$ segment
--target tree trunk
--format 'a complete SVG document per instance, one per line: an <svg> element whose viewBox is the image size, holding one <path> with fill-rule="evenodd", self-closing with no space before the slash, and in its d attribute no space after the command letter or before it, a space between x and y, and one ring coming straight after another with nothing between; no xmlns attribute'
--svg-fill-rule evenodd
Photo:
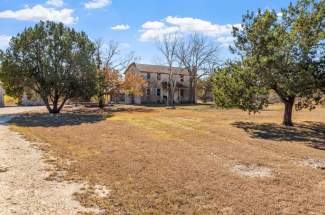
<svg viewBox="0 0 325 215"><path fill-rule="evenodd" d="M105 101L104 96L99 96L98 101L98 105L100 109L103 109L105 106Z"/></svg>
<svg viewBox="0 0 325 215"><path fill-rule="evenodd" d="M50 111L50 113L55 114L59 113L60 111L58 107L58 100L56 97L53 102L53 106Z"/></svg>
<svg viewBox="0 0 325 215"><path fill-rule="evenodd" d="M171 96L172 94L171 99L171 104L172 108L176 109L174 108L176 108L175 106L175 102L174 98L175 100L174 96L175 98L175 93L176 83L174 82L172 83L171 92Z"/></svg>
<svg viewBox="0 0 325 215"><path fill-rule="evenodd" d="M43 99L44 102L47 109L50 114L52 110L52 109L49 104L49 103L47 99Z"/></svg>
<svg viewBox="0 0 325 215"><path fill-rule="evenodd" d="M193 90L192 88L193 92L193 102L192 100L193 104L195 104L197 103L197 90L196 92L197 84L197 80L195 76L193 83L194 83L193 86Z"/></svg>
<svg viewBox="0 0 325 215"><path fill-rule="evenodd" d="M54 99L53 103L53 107L52 108L49 102L48 97L44 95L41 95L41 97L49 113L54 114L60 113L60 112L64 105L67 100L67 98L65 99L64 100L62 104L61 104L59 108L58 105L59 99L58 97Z"/></svg>
<svg viewBox="0 0 325 215"><path fill-rule="evenodd" d="M67 97L65 98L64 98L61 104L58 109L58 113L60 113L60 112L64 106L68 99Z"/></svg>
<svg viewBox="0 0 325 215"><path fill-rule="evenodd" d="M60 112L57 107L53 107L50 111L51 114L56 114L60 113Z"/></svg>
<svg viewBox="0 0 325 215"><path fill-rule="evenodd" d="M195 104L197 103L196 98L197 97L196 92L197 81L196 78L191 77L190 80L189 92L190 102L191 104Z"/></svg>
<svg viewBox="0 0 325 215"><path fill-rule="evenodd" d="M191 93L190 92L191 96L191 102L192 104L196 104L196 94L197 80L197 76L198 70L197 66L194 66L192 71L190 75L191 75L190 82L190 87L191 85L190 89Z"/></svg>
<svg viewBox="0 0 325 215"><path fill-rule="evenodd" d="M285 107L283 121L283 125L288 126L293 126L292 118L292 114L295 98L293 97L288 97L290 98L285 101L284 102Z"/></svg>
<svg viewBox="0 0 325 215"><path fill-rule="evenodd" d="M166 89L167 93L166 104L167 108L169 106L169 102L170 98L169 97L170 94L168 84L167 82L167 88Z"/></svg>
<svg viewBox="0 0 325 215"><path fill-rule="evenodd" d="M194 103L194 91L193 88L194 90L193 85L193 77L190 77L189 86L189 99L190 103Z"/></svg>

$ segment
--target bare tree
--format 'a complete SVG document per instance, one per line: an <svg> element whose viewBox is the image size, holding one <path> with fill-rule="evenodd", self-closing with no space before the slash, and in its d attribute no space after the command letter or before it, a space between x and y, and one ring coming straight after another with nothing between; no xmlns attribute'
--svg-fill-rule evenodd
<svg viewBox="0 0 325 215"><path fill-rule="evenodd" d="M109 41L109 42L106 49L104 46L105 52L105 56L103 56L105 60L105 66L109 68L117 67L116 66L115 64L119 64L120 63L118 58L118 60L115 58L120 57L120 52L119 43L116 41ZM117 61L119 62L116 62Z"/></svg>
<svg viewBox="0 0 325 215"><path fill-rule="evenodd" d="M102 51L104 44L103 40L102 39L98 39L94 41L95 45L95 50L96 48L95 54L96 62L96 66L98 70L101 68L102 64L102 53L103 55Z"/></svg>
<svg viewBox="0 0 325 215"><path fill-rule="evenodd" d="M121 48L121 44L116 41L111 40L107 45L100 39L99 39L95 41L96 47L96 58L98 58L97 62L99 62L100 63L102 67L110 68L110 69L122 71L126 69L128 65L132 63L140 60L140 58L136 56L134 52L130 52L124 55L123 54Z"/></svg>
<svg viewBox="0 0 325 215"><path fill-rule="evenodd" d="M95 40L96 50L95 55L96 59L97 73L96 89L97 93L99 107L103 108L105 104L105 96L111 95L115 91L117 91L119 87L122 87L122 83L120 71L125 70L130 63L139 60L135 55L133 51L124 56L123 57L119 42L114 41L110 41L106 46L102 39Z"/></svg>
<svg viewBox="0 0 325 215"><path fill-rule="evenodd" d="M169 71L167 85L166 84L167 92L167 98L166 105L168 106L172 105L175 108L174 97L176 85L176 74L173 73L173 68L177 62L178 58L177 57L177 49L179 42L179 38L177 34L173 33L174 34L166 34L156 41L158 49L163 56L164 58L165 64L169 67Z"/></svg>
<svg viewBox="0 0 325 215"><path fill-rule="evenodd" d="M188 70L190 77L190 100L192 103L196 103L196 97L197 97L196 93L197 81L201 78L208 75L215 69L218 64L218 60L217 55L219 47L215 44L211 42L205 37L201 35L197 34L192 34L189 39L184 39L178 43L177 50L177 57L184 67Z"/></svg>

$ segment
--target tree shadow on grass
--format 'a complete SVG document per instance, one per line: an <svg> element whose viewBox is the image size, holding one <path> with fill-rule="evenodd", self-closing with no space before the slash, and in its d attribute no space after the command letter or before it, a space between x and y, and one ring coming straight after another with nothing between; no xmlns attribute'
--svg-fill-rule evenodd
<svg viewBox="0 0 325 215"><path fill-rule="evenodd" d="M256 138L263 139L278 141L292 141L303 142L312 147L321 150L325 150L325 123L317 122L311 122L307 121L301 124L297 124L293 127L288 127L276 124L268 123L260 124L249 122L237 122L233 123L233 126L240 128L247 132L252 138Z"/></svg>
<svg viewBox="0 0 325 215"><path fill-rule="evenodd" d="M137 107L130 108L124 107L108 108L100 109L97 107L93 108L84 108L78 109L66 108L63 113L57 114L56 115L47 113L31 113L19 114L11 115L15 117L8 122L21 127L52 127L71 126L83 124L91 124L99 122L111 117L116 113L120 112L137 113L143 113L152 112L153 109ZM2 114L2 119L4 116Z"/></svg>
<svg viewBox="0 0 325 215"><path fill-rule="evenodd" d="M154 109L143 106L139 107L135 106L123 106L125 107L115 106L105 107L102 109L101 109L96 106L86 106L88 107L83 107L78 109L68 108L65 109L65 111L69 113L86 114L104 114L111 115L115 113L123 112L127 112L131 113L135 112L144 113L149 113L154 111Z"/></svg>
<svg viewBox="0 0 325 215"><path fill-rule="evenodd" d="M24 127L51 127L72 126L84 124L91 124L99 122L104 120L108 117L110 117L108 115L98 114L86 114L66 113L56 114L56 115L45 113L30 113L26 114L19 114L9 121L9 123L17 126Z"/></svg>

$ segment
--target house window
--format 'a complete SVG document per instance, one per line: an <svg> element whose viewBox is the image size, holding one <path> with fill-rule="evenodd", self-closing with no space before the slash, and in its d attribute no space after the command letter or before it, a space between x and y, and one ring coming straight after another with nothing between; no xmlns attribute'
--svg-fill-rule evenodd
<svg viewBox="0 0 325 215"><path fill-rule="evenodd" d="M181 89L180 92L180 96L183 97L184 97L184 89Z"/></svg>
<svg viewBox="0 0 325 215"><path fill-rule="evenodd" d="M147 96L150 96L150 89L147 89L146 92Z"/></svg>
<svg viewBox="0 0 325 215"><path fill-rule="evenodd" d="M157 73L157 80L160 81L161 79L161 74L159 73Z"/></svg>
<svg viewBox="0 0 325 215"><path fill-rule="evenodd" d="M184 82L184 75L180 75L180 81L183 82Z"/></svg>
<svg viewBox="0 0 325 215"><path fill-rule="evenodd" d="M151 75L152 74L148 73L146 75L147 80L150 80Z"/></svg>
<svg viewBox="0 0 325 215"><path fill-rule="evenodd" d="M157 96L159 96L160 98L161 94L161 89L157 89Z"/></svg>

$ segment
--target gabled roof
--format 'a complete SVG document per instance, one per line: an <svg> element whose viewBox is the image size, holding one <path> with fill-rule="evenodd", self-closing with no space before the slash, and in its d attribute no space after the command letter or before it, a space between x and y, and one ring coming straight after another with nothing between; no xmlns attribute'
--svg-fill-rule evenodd
<svg viewBox="0 0 325 215"><path fill-rule="evenodd" d="M169 74L169 67L167 66L156 65L142 64L141 64L134 63L129 66L135 65L134 66L141 72L158 73L165 74ZM175 74L185 75L189 75L188 70L184 68L176 67L172 67L172 73Z"/></svg>

